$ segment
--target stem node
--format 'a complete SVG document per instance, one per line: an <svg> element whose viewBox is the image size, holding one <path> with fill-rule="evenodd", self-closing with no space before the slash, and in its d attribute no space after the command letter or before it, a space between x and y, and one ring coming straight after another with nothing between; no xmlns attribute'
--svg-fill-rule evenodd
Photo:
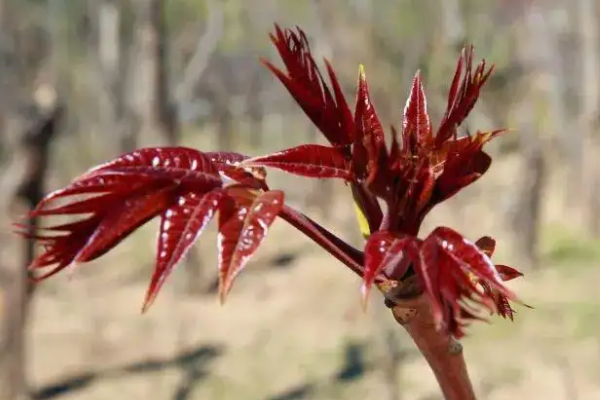
<svg viewBox="0 0 600 400"><path fill-rule="evenodd" d="M433 372L443 393L445 400L477 400L468 373L463 353L463 348L460 342L450 335L437 329L431 313L429 301L427 296L424 292L417 295L406 296L402 287L408 288L412 285L401 285L393 291L398 296L390 296L391 292L386 294L387 304L390 308L394 318L409 334L427 361Z"/></svg>

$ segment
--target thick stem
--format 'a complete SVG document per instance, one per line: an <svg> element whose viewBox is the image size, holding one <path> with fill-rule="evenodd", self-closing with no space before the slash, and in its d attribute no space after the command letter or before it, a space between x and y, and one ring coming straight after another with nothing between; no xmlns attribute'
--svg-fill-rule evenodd
<svg viewBox="0 0 600 400"><path fill-rule="evenodd" d="M392 301L387 302L396 321L405 328L432 369L443 393L445 400L477 400L468 373L464 358L461 344L450 335L437 331L430 310L429 300L424 293L407 297L399 297L396 292Z"/></svg>
<svg viewBox="0 0 600 400"><path fill-rule="evenodd" d="M305 215L295 210L288 206L284 206L279 216L304 234L347 266L354 272L362 278L363 272L363 262L364 256L362 252L339 238Z"/></svg>

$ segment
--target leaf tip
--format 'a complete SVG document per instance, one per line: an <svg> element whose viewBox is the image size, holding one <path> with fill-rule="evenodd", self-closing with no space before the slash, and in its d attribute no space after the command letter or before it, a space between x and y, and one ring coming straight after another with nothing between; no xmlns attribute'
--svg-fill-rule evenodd
<svg viewBox="0 0 600 400"><path fill-rule="evenodd" d="M147 291L144 301L141 308L141 314L146 314L155 301L156 297L157 294L156 289L151 286Z"/></svg>
<svg viewBox="0 0 600 400"><path fill-rule="evenodd" d="M151 307L152 301L147 299L148 300L145 300L141 308L141 314L144 315L148 312L149 308Z"/></svg>
<svg viewBox="0 0 600 400"><path fill-rule="evenodd" d="M362 64L359 64L359 79L361 80L365 80L366 78L366 76L364 64L360 63Z"/></svg>
<svg viewBox="0 0 600 400"><path fill-rule="evenodd" d="M363 283L360 288L361 294L361 306L363 313L367 314L368 310L368 306L370 291L370 286L365 283Z"/></svg>
<svg viewBox="0 0 600 400"><path fill-rule="evenodd" d="M421 70L419 69L417 69L413 78L413 81L415 85L418 84L420 84L421 80Z"/></svg>
<svg viewBox="0 0 600 400"><path fill-rule="evenodd" d="M219 280L218 289L218 301L221 306L224 306L226 301L227 294L228 294L231 286L231 282L229 279L231 278L226 278L225 276L221 276Z"/></svg>
<svg viewBox="0 0 600 400"><path fill-rule="evenodd" d="M75 273L79 266L80 266L81 262L77 261L72 261L66 268L66 272L68 281L70 282L73 280Z"/></svg>
<svg viewBox="0 0 600 400"><path fill-rule="evenodd" d="M218 296L219 304L220 306L224 306L226 301L227 294L224 290L220 290Z"/></svg>

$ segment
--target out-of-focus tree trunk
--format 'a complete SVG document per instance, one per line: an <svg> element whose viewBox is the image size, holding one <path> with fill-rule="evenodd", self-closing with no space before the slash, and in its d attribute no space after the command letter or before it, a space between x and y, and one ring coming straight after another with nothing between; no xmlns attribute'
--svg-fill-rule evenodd
<svg viewBox="0 0 600 400"><path fill-rule="evenodd" d="M206 22L206 26L203 34L199 35L199 39L193 54L185 68L181 79L178 83L176 88L175 97L179 109L194 98L194 93L202 79L211 57L223 33L224 21L224 15L223 4L218 0L205 0L206 12L207 17Z"/></svg>
<svg viewBox="0 0 600 400"><path fill-rule="evenodd" d="M597 136L599 130L598 124L600 117L598 108L600 104L600 66L598 16L598 5L596 0L578 0L578 24L581 47L580 52L581 58L580 101L580 128L576 134L582 136L581 158L578 182L583 201L581 205L585 222L590 232L595 235L600 234L600 174L598 170L600 164L597 160L598 141Z"/></svg>
<svg viewBox="0 0 600 400"><path fill-rule="evenodd" d="M141 141L146 145L176 144L178 137L178 132L171 106L169 91L167 64L167 39L164 8L165 0L134 0L136 16L135 21L134 40L136 73L132 75L133 108L138 122Z"/></svg>
<svg viewBox="0 0 600 400"><path fill-rule="evenodd" d="M55 55L57 35L54 29L49 30L49 40L43 37L41 28L32 24L18 25L28 6L20 2L1 0L0 5L0 33L3 45L3 52L7 51L9 63L3 66L1 80L3 93L12 93L3 97L1 114L4 118L16 105L13 99L20 93L28 91L37 81L38 87L34 94L35 105L28 107L25 118L25 125L16 130L16 136L9 145L8 140L3 143L10 147L10 163L1 178L3 212L19 210L21 215L35 206L44 195L44 184L48 163L50 143L55 135L63 107L57 105L56 84L57 76ZM6 246L19 248L18 256L4 258L0 269L0 282L2 298L0 312L0 399L19 400L30 398L27 376L27 327L30 303L34 291L26 267L33 260L35 252L33 242L11 235L2 242ZM28 234L34 234L36 230L36 220L22 221L29 225ZM1 125L3 138L8 138L6 125ZM49 13L48 23L54 24L56 15ZM57 4L48 3L49 11Z"/></svg>
<svg viewBox="0 0 600 400"><path fill-rule="evenodd" d="M182 79L177 84L175 93L171 96L167 64L168 44L169 40L166 28L164 0L135 0L137 25L135 30L136 64L136 74L132 77L135 81L132 89L136 92L135 107L137 116L140 123L140 130L144 136L144 142L174 145L179 141L179 133L178 109L186 102L190 101L208 63L208 59L214 50L223 30L223 15L222 4L215 0L206 0L208 18L206 31L200 38L194 53L184 70Z"/></svg>
<svg viewBox="0 0 600 400"><path fill-rule="evenodd" d="M99 113L101 130L104 135L110 135L115 138L113 142L117 145L117 152L122 153L134 150L137 144L136 136L136 129L130 107L127 103L125 90L131 73L128 53L129 49L125 33L125 16L129 2L113 0L90 0L91 13L96 21L97 43L96 49L97 59L93 60L97 66L97 75L100 79Z"/></svg>
<svg viewBox="0 0 600 400"><path fill-rule="evenodd" d="M233 121L233 114L229 100L230 98L228 94L224 94L221 100L217 102L216 110L217 126L217 142L219 150L231 151L234 150L234 132L232 131Z"/></svg>
<svg viewBox="0 0 600 400"><path fill-rule="evenodd" d="M13 51L13 39L11 33L11 28L9 25L10 18L6 18L10 11L8 0L0 0L0 89L3 93L7 93L11 92L10 71L10 62L13 58L12 49ZM4 157L7 153L6 144L6 134L5 130L7 110L9 106L7 96L0 96L0 162L2 162Z"/></svg>
<svg viewBox="0 0 600 400"><path fill-rule="evenodd" d="M0 340L0 352L2 359L0 370L0 398L8 400L21 400L29 398L26 362L27 356L26 347L27 337L26 331L30 302L35 290L26 267L31 263L35 255L34 242L27 240L21 240L23 249L17 265L3 266L3 278L2 330ZM54 88L44 87L38 90L37 105L42 113L21 133L13 159L15 167L8 170L16 173L7 178L12 180L5 186L13 186L11 208L32 210L44 195L44 185L49 159L49 146L57 131L57 125L62 114L62 108L57 105ZM38 223L34 217L28 221L28 235L35 235Z"/></svg>
<svg viewBox="0 0 600 400"><path fill-rule="evenodd" d="M262 82L259 74L256 74L250 78L252 79L247 97L248 99L248 114L250 125L250 144L255 149L261 149L263 142L263 138L264 134L263 130L265 114L265 110L261 100Z"/></svg>
<svg viewBox="0 0 600 400"><path fill-rule="evenodd" d="M464 20L461 11L460 0L439 0L443 25L444 41L452 46L457 47L464 45L464 40L466 36L466 29Z"/></svg>
<svg viewBox="0 0 600 400"><path fill-rule="evenodd" d="M554 69L560 62L556 60L558 56L555 35L548 21L552 10L533 2L524 12L517 42L517 56L528 71L522 102L515 110L519 124L520 151L524 159L524 166L519 189L513 221L517 245L527 262L534 266L538 265L538 252L540 225L542 216L543 192L547 175L547 166L550 140L563 132L562 126L565 116L562 95L565 91L563 81Z"/></svg>

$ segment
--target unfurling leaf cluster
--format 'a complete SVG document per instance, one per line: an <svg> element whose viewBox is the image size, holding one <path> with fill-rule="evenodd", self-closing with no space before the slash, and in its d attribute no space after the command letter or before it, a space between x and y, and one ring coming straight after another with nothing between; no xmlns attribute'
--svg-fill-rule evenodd
<svg viewBox="0 0 600 400"><path fill-rule="evenodd" d="M307 37L302 30L276 28L270 37L284 64L283 70L268 61L263 61L328 141L329 145L308 144L253 158L230 152L205 152L183 147L149 148L137 150L94 168L76 179L69 185L46 196L32 213L34 217L79 215L73 222L47 226L30 239L38 241L44 249L29 268L41 271L37 279L47 278L70 265L88 262L101 256L146 222L156 217L160 218L155 268L144 304L144 310L152 303L169 274L183 258L212 219L216 216L220 294L223 301L235 278L261 244L274 221L280 217L310 238L362 278L365 300L373 284L386 293L409 275L416 275L424 293L428 295L437 327L460 338L468 321L481 318L482 308L512 319L513 311L509 303L517 298L503 283L520 275L518 270L491 262L495 241L487 236L473 243L449 227L438 227L423 239L419 237L421 224L429 211L481 177L490 167L493 158L482 149L486 143L505 131L501 129L459 136L459 128L474 106L493 69L483 60L475 65L473 47L462 52L449 88L446 111L436 130L429 118L423 81L419 71L414 77L399 129L391 128L389 144L370 94L364 67L359 68L356 96L352 106L345 96L332 65L325 60L325 75L321 71L311 53ZM266 168L274 168L308 178L339 179L348 184L366 242L364 250L354 248L302 213L286 205L284 193L268 187ZM74 198L68 204L56 206L57 201Z"/></svg>

